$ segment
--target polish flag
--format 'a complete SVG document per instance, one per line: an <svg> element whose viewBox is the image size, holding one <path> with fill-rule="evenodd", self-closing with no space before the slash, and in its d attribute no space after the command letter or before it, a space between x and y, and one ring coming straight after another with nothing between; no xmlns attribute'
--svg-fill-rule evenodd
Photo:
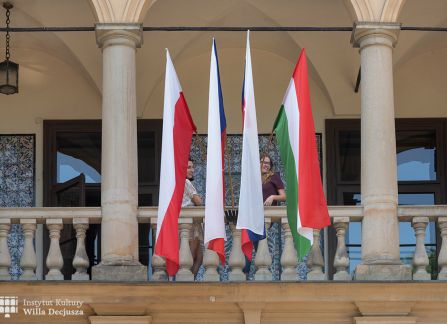
<svg viewBox="0 0 447 324"><path fill-rule="evenodd" d="M224 202L225 198L224 179L223 175L224 171L224 154L226 138L226 123L220 79L219 68L215 40L213 39L211 58L210 71L209 103L208 124L207 166L206 171L206 193L204 242L208 249L215 251L218 255L223 266L225 263L225 255L224 246L226 238L224 214Z"/></svg>
<svg viewBox="0 0 447 324"><path fill-rule="evenodd" d="M179 254L178 221L184 191L187 168L193 131L197 131L192 119L168 50L166 50L167 59L166 66L164 103L162 145L160 179L159 202L158 210L157 229L155 248L155 254L166 258L166 267L168 275L172 276L177 273L179 266Z"/></svg>
<svg viewBox="0 0 447 324"><path fill-rule="evenodd" d="M256 112L253 81L249 35L248 31L247 38L244 81L242 99L243 127L243 141L241 171L241 180L239 204L238 212L237 229L242 229L241 238L242 250L246 257L251 261L252 257L253 243L260 240L265 239L264 211L261 174Z"/></svg>

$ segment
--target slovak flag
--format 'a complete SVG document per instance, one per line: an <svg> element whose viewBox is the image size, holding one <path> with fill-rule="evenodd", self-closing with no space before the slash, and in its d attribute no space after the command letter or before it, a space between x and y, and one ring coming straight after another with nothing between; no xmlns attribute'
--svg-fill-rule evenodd
<svg viewBox="0 0 447 324"><path fill-rule="evenodd" d="M168 50L166 50L167 61L166 62L166 67L164 101L163 124L160 181L159 199L156 242L155 245L155 254L166 258L166 267L168 275L172 276L177 273L179 266L179 254L178 221L184 191L187 168L193 131L197 131L192 119Z"/></svg>
<svg viewBox="0 0 447 324"><path fill-rule="evenodd" d="M247 39L244 81L242 99L243 129L243 139L242 156L240 193L237 224L236 229L242 229L241 238L242 250L246 257L251 261L252 257L253 242L265 239L264 212L259 149L257 125L254 91L249 38L249 31L247 31Z"/></svg>
<svg viewBox="0 0 447 324"><path fill-rule="evenodd" d="M224 158L226 138L226 123L220 79L218 60L215 40L213 39L211 58L210 71L209 103L208 124L207 166L206 171L206 193L204 243L207 248L216 252L221 260L223 266L225 263L225 253L224 246L226 238L224 214L225 189L224 174Z"/></svg>

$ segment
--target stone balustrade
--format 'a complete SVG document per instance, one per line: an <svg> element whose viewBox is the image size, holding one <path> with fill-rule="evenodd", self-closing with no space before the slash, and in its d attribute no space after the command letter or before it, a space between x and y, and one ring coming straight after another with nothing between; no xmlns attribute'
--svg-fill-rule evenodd
<svg viewBox="0 0 447 324"><path fill-rule="evenodd" d="M87 271L89 264L85 244L86 232L91 224L101 224L101 209L85 207L79 208L52 208L0 208L0 280L11 280L9 273L11 262L7 241L12 224L21 224L24 238L24 244L20 262L22 273L20 280L36 280L37 260L35 246L36 229L38 224L46 226L49 234L50 244L46 259L47 272L44 276L45 280L64 280L61 271L64 264L60 246L60 234L64 224L72 224L76 234L76 250L73 261L74 271L71 280L90 280ZM399 222L409 222L413 228L416 242L413 260L413 280L431 280L431 274L426 271L429 261L424 242L427 227L429 223L435 221L439 230L439 254L437 260L439 272L436 280L447 280L447 206L402 206L398 208ZM349 272L350 261L346 241L346 237L350 222L362 222L362 207L348 206L330 206L329 210L336 236L337 242L333 264L334 271L333 280L350 281L353 275ZM280 281L298 281L297 267L299 263L287 219L285 207L265 207L266 227L273 223L279 223L282 231L282 244L280 260L281 270ZM180 257L179 271L175 281L194 281L194 277L190 269L193 261L189 245L189 240L194 219L203 218L204 207L182 208L179 221ZM314 230L314 242L307 258L307 280L327 280L328 276L326 272L328 265L325 261L322 236L326 235L324 231ZM232 246L227 260L230 268L228 280L238 282L247 280L247 276L243 271L246 261L241 249L241 232L230 223ZM253 261L256 269L252 280L259 281L272 281L272 258L267 239L259 242ZM203 281L220 281L219 258L213 251L205 250L203 262L205 269ZM151 261L151 281L165 281L169 280L165 270L165 260L153 254ZM155 233L157 212L156 207L141 207L138 212L138 221L149 225Z"/></svg>

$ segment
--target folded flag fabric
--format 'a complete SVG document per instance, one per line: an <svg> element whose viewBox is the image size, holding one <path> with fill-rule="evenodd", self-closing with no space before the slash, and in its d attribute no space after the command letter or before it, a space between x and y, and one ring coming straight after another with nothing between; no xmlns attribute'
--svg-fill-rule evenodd
<svg viewBox="0 0 447 324"><path fill-rule="evenodd" d="M206 190L204 243L207 248L216 252L224 266L225 262L225 253L224 246L226 238L225 225L224 203L225 199L224 174L224 163L226 136L226 123L220 79L219 67L215 40L213 38L210 68L209 104L208 121L207 165L206 172Z"/></svg>
<svg viewBox="0 0 447 324"><path fill-rule="evenodd" d="M314 124L310 99L307 63L304 48L300 55L274 125L274 130L279 147L281 159L284 165L287 188L287 210L288 220L294 239L299 258L302 259L308 252L313 242L313 229L320 229L331 224L321 181L320 168L317 152Z"/></svg>
<svg viewBox="0 0 447 324"><path fill-rule="evenodd" d="M247 39L245 65L244 83L242 97L243 135L242 159L241 168L241 181L238 214L237 229L242 229L241 238L242 249L247 258L251 261L252 257L253 242L265 239L264 212L261 174L256 112L250 48L249 37L249 32L247 32Z"/></svg>
<svg viewBox="0 0 447 324"><path fill-rule="evenodd" d="M196 127L192 119L168 50L166 50L166 67L164 101L162 145L160 179L159 201L155 250L155 254L166 258L166 267L168 275L172 276L177 273L179 266L179 253L178 220L185 186L186 174L193 132L196 131Z"/></svg>

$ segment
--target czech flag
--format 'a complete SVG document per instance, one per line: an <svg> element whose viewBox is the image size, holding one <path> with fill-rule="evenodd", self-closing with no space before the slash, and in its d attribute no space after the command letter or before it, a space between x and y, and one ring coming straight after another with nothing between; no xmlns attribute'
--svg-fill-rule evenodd
<svg viewBox="0 0 447 324"><path fill-rule="evenodd" d="M207 162L206 175L206 193L204 243L207 248L216 252L221 260L223 266L225 263L225 253L224 246L226 238L225 227L225 218L224 209L225 199L224 164L226 136L226 123L220 79L218 60L215 40L213 39L211 58L210 71L209 103L208 124Z"/></svg>

